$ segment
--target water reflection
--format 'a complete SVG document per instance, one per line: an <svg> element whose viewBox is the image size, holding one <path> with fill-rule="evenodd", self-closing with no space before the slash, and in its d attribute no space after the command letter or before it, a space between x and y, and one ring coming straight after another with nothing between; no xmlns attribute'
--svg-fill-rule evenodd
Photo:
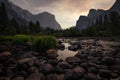
<svg viewBox="0 0 120 80"><path fill-rule="evenodd" d="M77 52L78 51L72 51L68 50L68 46L70 46L70 44L68 43L62 43L65 45L65 49L63 50L58 50L58 55L59 53L58 59L60 59L64 60L68 57L74 56Z"/></svg>

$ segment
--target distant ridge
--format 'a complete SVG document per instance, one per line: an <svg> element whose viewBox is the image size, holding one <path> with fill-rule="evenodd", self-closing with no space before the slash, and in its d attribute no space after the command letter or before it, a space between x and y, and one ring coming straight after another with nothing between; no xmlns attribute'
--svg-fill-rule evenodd
<svg viewBox="0 0 120 80"><path fill-rule="evenodd" d="M104 17L107 16L109 19L109 16L110 12L114 11L119 13L120 15L120 0L116 0L116 1L112 7L108 10L104 11L106 10L98 9L99 10L94 9L90 9L89 14L86 16L80 16L80 17L76 23L76 28L80 29L81 30L85 29L93 25L99 20L101 20L101 23L104 23L105 19L104 21Z"/></svg>
<svg viewBox="0 0 120 80"><path fill-rule="evenodd" d="M38 13L40 14L34 15L27 10L25 10L12 3L11 1L7 0L0 0L0 4L3 3L5 4L9 18L11 18L15 17L18 22L23 23L28 23L29 21L33 21L34 22L39 21L42 28L49 28L57 30L61 30L61 26L56 20L54 15L48 12Z"/></svg>

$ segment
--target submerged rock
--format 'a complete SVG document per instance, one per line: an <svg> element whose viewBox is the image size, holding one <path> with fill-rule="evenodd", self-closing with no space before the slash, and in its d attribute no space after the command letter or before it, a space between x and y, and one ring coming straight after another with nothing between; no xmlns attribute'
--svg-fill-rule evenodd
<svg viewBox="0 0 120 80"><path fill-rule="evenodd" d="M73 51L77 51L78 49L78 47L76 46L69 46L68 49Z"/></svg>
<svg viewBox="0 0 120 80"><path fill-rule="evenodd" d="M61 44L59 44L58 46L57 44L57 49L64 50L65 49L65 45Z"/></svg>

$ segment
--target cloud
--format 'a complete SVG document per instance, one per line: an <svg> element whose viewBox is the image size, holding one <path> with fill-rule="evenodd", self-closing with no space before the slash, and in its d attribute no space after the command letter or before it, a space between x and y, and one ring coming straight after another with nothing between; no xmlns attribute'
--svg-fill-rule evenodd
<svg viewBox="0 0 120 80"><path fill-rule="evenodd" d="M80 15L87 15L89 11L89 9L93 8L96 9L103 9L107 10L108 9L112 6L115 1L116 0L10 0L13 2L17 5L21 7L22 8L26 9L35 14L42 12L47 11L55 15L57 20L62 26L64 28L70 27L75 25L76 24L76 20L78 19Z"/></svg>

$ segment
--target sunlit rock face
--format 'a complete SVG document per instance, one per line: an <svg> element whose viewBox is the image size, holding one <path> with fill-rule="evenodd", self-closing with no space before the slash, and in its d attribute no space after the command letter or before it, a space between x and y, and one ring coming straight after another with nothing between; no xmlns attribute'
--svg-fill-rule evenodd
<svg viewBox="0 0 120 80"><path fill-rule="evenodd" d="M28 11L21 8L12 3L11 1L7 0L0 0L0 4L3 3L4 3L8 14L9 18L11 18L15 17L18 22L21 23L28 23L29 21L33 21L34 22L39 21L42 28L51 28L56 30L60 30L61 28L60 24L57 22L54 15L47 12L40 13L36 15L34 15Z"/></svg>
<svg viewBox="0 0 120 80"><path fill-rule="evenodd" d="M96 24L97 22L104 23L105 19L105 16L108 20L109 18L109 16L112 11L118 12L120 15L120 0L116 0L115 4L108 10L104 11L106 10L98 9L99 10L93 9L90 10L88 15L86 16L80 16L80 17L77 22L76 24L76 28L80 29L81 30L85 29L91 26Z"/></svg>

